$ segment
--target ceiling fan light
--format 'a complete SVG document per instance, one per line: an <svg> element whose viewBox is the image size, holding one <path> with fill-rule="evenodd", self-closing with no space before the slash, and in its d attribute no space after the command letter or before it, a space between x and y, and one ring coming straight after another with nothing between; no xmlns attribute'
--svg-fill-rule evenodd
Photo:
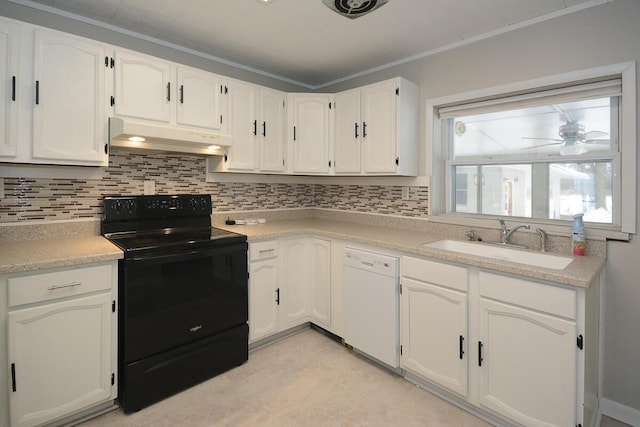
<svg viewBox="0 0 640 427"><path fill-rule="evenodd" d="M579 155L587 153L586 149L580 145L575 143L571 144L566 143L560 147L559 152L560 155Z"/></svg>

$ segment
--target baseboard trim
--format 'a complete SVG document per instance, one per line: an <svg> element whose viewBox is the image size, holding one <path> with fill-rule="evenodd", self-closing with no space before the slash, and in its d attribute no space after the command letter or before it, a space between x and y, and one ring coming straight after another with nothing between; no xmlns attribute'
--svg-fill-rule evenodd
<svg viewBox="0 0 640 427"><path fill-rule="evenodd" d="M606 416L633 426L640 426L640 410L635 409L614 401L604 398L600 398L600 413Z"/></svg>

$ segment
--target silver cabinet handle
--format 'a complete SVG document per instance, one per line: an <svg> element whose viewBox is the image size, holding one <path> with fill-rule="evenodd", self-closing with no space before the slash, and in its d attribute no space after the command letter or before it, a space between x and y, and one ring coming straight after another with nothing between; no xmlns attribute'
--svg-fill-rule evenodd
<svg viewBox="0 0 640 427"><path fill-rule="evenodd" d="M78 286L82 284L81 282L70 282L70 283L58 285L52 285L46 289L50 291L64 288L66 288Z"/></svg>
<svg viewBox="0 0 640 427"><path fill-rule="evenodd" d="M276 249L272 248L271 249L259 250L259 253L262 253L260 254L265 253L272 252Z"/></svg>

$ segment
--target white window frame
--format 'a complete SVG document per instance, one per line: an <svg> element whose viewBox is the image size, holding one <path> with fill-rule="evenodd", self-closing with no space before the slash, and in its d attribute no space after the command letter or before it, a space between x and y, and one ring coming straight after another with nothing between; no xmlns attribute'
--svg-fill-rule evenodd
<svg viewBox="0 0 640 427"><path fill-rule="evenodd" d="M431 99L426 101L426 151L428 160L431 153L431 162L427 161L425 167L426 175L430 177L430 192L429 205L430 220L451 224L492 228L500 227L495 216L485 215L447 212L447 148L442 133L442 123L438 116L438 109L445 106L495 98L557 86L566 86L576 82L619 76L622 80L622 93L620 105L619 157L621 178L619 204L615 209L619 209L620 221L617 225L591 223L587 224L587 233L590 238L629 240L631 235L636 233L636 169L637 165L636 104L636 62L627 62L545 77ZM570 235L570 225L560 221L535 218L513 218L511 222L522 222L543 227L549 232L560 235Z"/></svg>

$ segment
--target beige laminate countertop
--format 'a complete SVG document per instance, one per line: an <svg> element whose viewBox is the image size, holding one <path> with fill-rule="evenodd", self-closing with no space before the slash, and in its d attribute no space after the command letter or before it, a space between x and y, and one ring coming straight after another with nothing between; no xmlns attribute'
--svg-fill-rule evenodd
<svg viewBox="0 0 640 427"><path fill-rule="evenodd" d="M464 264L556 283L583 288L589 287L604 266L605 257L586 256L576 257L563 271L498 260L425 247L423 244L446 238L442 236L420 231L358 224L352 222L332 221L321 219L297 219L285 221L271 221L264 224L246 225L216 225L220 228L247 235L250 242L289 236L311 235L345 240L410 254L430 257L436 259Z"/></svg>
<svg viewBox="0 0 640 427"><path fill-rule="evenodd" d="M0 274L8 274L84 264L104 262L123 258L123 252L101 236L89 236L85 237L78 237L51 239L20 241L0 240Z"/></svg>
<svg viewBox="0 0 640 427"><path fill-rule="evenodd" d="M604 267L605 257L588 256L577 257L564 270L555 270L430 248L422 245L447 237L426 232L380 226L364 225L352 222L317 219L310 218L281 221L271 221L264 224L248 225L216 225L220 228L247 235L249 242L291 236L310 235L344 240L409 254L425 256L440 260L459 263L566 285L587 288ZM122 251L101 236L90 236L22 241L0 240L0 274L8 274L116 260L123 257Z"/></svg>

